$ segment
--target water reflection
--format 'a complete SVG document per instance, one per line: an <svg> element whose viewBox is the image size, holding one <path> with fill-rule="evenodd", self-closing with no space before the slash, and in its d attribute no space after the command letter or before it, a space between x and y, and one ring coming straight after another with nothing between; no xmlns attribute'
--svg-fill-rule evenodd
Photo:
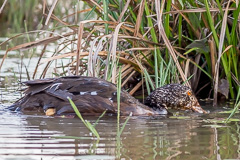
<svg viewBox="0 0 240 160"><path fill-rule="evenodd" d="M117 124L116 117L106 116L100 121L96 128L99 133L101 138L98 144L96 140L89 132L79 119L75 118L47 117L39 114L25 115L4 110L1 106L0 115L0 156L4 159L10 158L17 159L91 159L114 159L118 158L133 159L240 159L240 148L239 141L240 137L239 130L239 122L233 122L221 128L202 127L206 124L201 120L202 118L196 115L191 115L190 119L172 119L164 117L134 117L130 119L123 132L120 138L116 138ZM98 117L85 117L91 122L95 122ZM207 116L209 119L218 116L218 114L214 113ZM80 138L75 139L63 136L75 136ZM123 117L121 124L126 120Z"/></svg>

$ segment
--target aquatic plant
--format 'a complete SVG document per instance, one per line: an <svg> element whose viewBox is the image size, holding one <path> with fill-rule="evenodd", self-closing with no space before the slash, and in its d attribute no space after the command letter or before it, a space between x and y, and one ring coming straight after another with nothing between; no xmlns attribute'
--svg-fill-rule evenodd
<svg viewBox="0 0 240 160"><path fill-rule="evenodd" d="M88 121L86 119L85 121L78 109L74 103L71 99L72 98L67 97L71 105L74 110L74 111L78 117L89 130L92 133L96 136L97 140L101 139L100 138L100 137L96 129L95 130L96 125L101 117L103 117L103 116L106 112L105 110L102 114L93 125Z"/></svg>
<svg viewBox="0 0 240 160"><path fill-rule="evenodd" d="M228 123L229 121L238 110L240 106L240 90L239 90L236 100L233 111L231 113L227 119L226 119L225 123Z"/></svg>

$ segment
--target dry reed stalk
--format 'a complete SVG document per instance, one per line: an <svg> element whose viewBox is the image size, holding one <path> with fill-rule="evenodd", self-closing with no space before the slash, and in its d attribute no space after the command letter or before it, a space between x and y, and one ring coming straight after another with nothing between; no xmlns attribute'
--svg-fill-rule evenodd
<svg viewBox="0 0 240 160"><path fill-rule="evenodd" d="M42 58L44 53L45 53L47 46L47 44L45 45L44 46L39 57L38 61L34 70L34 72L32 78L33 79L34 79L38 69L38 67Z"/></svg>
<svg viewBox="0 0 240 160"><path fill-rule="evenodd" d="M59 0L54 0L49 12L47 18L45 22L45 25L47 25L49 21L53 11L58 1Z"/></svg>
<svg viewBox="0 0 240 160"><path fill-rule="evenodd" d="M194 75L190 81L192 82L190 83L195 85L192 85L192 90L195 91L196 91L199 81L200 77L200 73L202 73L197 69L199 68L195 65L194 64L192 74L194 74ZM194 61L195 61L196 64L199 64L201 56L200 54L197 54ZM205 62L204 62L205 64L207 63ZM203 68L202 66L201 68Z"/></svg>
<svg viewBox="0 0 240 160"><path fill-rule="evenodd" d="M185 77L188 77L189 69L189 63L190 59L187 59L186 63L185 64L185 68L184 73Z"/></svg>
<svg viewBox="0 0 240 160"><path fill-rule="evenodd" d="M142 17L144 10L144 6L145 0L143 0L140 2L140 6L138 12L136 23L134 33L134 37L138 37L139 30L142 18Z"/></svg>
<svg viewBox="0 0 240 160"><path fill-rule="evenodd" d="M123 79L128 75L134 71L134 68L129 64L128 64L124 66L121 71L122 72L121 75L122 80ZM124 67L124 71L123 69ZM118 78L118 75L117 76Z"/></svg>
<svg viewBox="0 0 240 160"><path fill-rule="evenodd" d="M214 78L214 100L213 105L216 106L217 104L217 95L218 91L219 75L219 71L220 61L222 54L223 45L224 41L225 33L227 21L227 16L228 10L230 3L230 2L229 0L223 17L222 26L220 34L219 46L218 51L218 59L216 63L215 70L216 76Z"/></svg>
<svg viewBox="0 0 240 160"><path fill-rule="evenodd" d="M128 8L129 4L131 0L127 0L127 2L126 2L124 7L119 17L118 18L118 22L117 20L118 23L121 22L122 19L124 15Z"/></svg>
<svg viewBox="0 0 240 160"><path fill-rule="evenodd" d="M43 16L45 14L46 6L46 0L43 0Z"/></svg>
<svg viewBox="0 0 240 160"><path fill-rule="evenodd" d="M132 71L124 81L123 80L122 87L128 82L131 77L132 79L132 76L136 73L135 69L134 71Z"/></svg>
<svg viewBox="0 0 240 160"><path fill-rule="evenodd" d="M71 35L75 34L75 32L70 32L63 35L59 35L58 33L58 36L56 36L44 38L40 40L26 43L18 45L9 49L9 51L17 50L22 49L22 50L29 49L35 47L39 45L43 45L51 43L62 38L65 38ZM49 32L52 33L54 32ZM55 32L54 34L56 34Z"/></svg>
<svg viewBox="0 0 240 160"><path fill-rule="evenodd" d="M7 0L4 0L4 1L0 9L0 13L1 15L2 11L6 4Z"/></svg>
<svg viewBox="0 0 240 160"><path fill-rule="evenodd" d="M200 38L200 34L199 30L194 27L191 22L188 18L187 16L180 12L181 15L186 21L189 25L193 31L195 35L198 39ZM173 4L172 3L172 7L176 9L177 10L179 10L178 7Z"/></svg>
<svg viewBox="0 0 240 160"><path fill-rule="evenodd" d="M147 48L143 47L138 47L140 48L134 48L126 49L125 52L132 51L148 51L153 50L154 51L156 49L161 49L165 47L155 47L157 48L151 47Z"/></svg>
<svg viewBox="0 0 240 160"><path fill-rule="evenodd" d="M93 4L97 6L97 8L96 9L100 11L98 12L104 12L103 8L97 3L93 0L88 0ZM116 21L109 13L108 16L109 17L111 21L116 22Z"/></svg>
<svg viewBox="0 0 240 160"><path fill-rule="evenodd" d="M40 65L47 62L51 62L51 61L63 58L72 57L76 56L78 54L76 53L66 53L68 54L59 55L52 57L47 58L47 59L42 61L40 64ZM135 70L139 71L139 67L138 64L131 60L125 59L127 58L119 57L119 61L122 63L127 64L129 64L135 68ZM79 55L79 59L81 59L87 56L89 56L89 52L81 52L80 57ZM97 54L100 56L104 56L107 57L108 55L107 56L107 51L101 51ZM122 52L116 52L120 54L120 53L124 53ZM76 62L75 60L74 64Z"/></svg>
<svg viewBox="0 0 240 160"><path fill-rule="evenodd" d="M76 61L77 59L76 63L77 61L76 66L76 71L75 75L79 75L79 71L80 57L82 44L83 32L84 27L84 23L80 22L78 32L77 48L77 52Z"/></svg>
<svg viewBox="0 0 240 160"><path fill-rule="evenodd" d="M183 81L187 83L185 84L190 87L191 87L185 76L179 63L176 56L173 48L167 37L165 32L164 29L162 22L162 14L164 6L165 0L162 1L162 6L160 6L160 2L157 0L155 0L157 16L158 21L156 22L158 22L159 36L161 36L163 39L169 51L169 52L173 59L175 63L180 74ZM160 10L158 9L161 8Z"/></svg>
<svg viewBox="0 0 240 160"><path fill-rule="evenodd" d="M114 83L115 85L116 81L116 62L115 64L116 60L116 57L117 43L119 31L121 27L124 23L125 22L122 22L117 25L113 35L111 47L112 46L112 48L110 48L110 53L109 51L110 55L111 53L113 66L112 75L112 83Z"/></svg>
<svg viewBox="0 0 240 160"><path fill-rule="evenodd" d="M67 26L69 26L67 27L73 30L73 31L77 31L78 27L77 29L77 26L72 26L68 23L60 19L56 16L53 14L51 16L52 20L53 19L59 22L54 26L58 26L59 23L64 25Z"/></svg>
<svg viewBox="0 0 240 160"><path fill-rule="evenodd" d="M134 85L136 86L128 93L131 95L133 95L142 85L144 81L144 79L141 80L141 81L136 84L138 85Z"/></svg>
<svg viewBox="0 0 240 160"><path fill-rule="evenodd" d="M18 45L14 47L8 49L5 53L2 59L0 66L0 71L1 69L3 64L6 58L9 51L17 50L22 49L22 50L29 49L35 47L39 45L43 45L48 44L62 38L68 37L69 36L75 34L74 32L70 32L63 35L61 35L50 37L49 37L36 41L26 43ZM20 36L24 34L18 34L20 35L17 35L13 37L12 37L5 41L0 44L0 46L15 38ZM38 31L34 31L23 33L25 34L38 32L42 30L36 30ZM52 33L54 32L49 32Z"/></svg>
<svg viewBox="0 0 240 160"><path fill-rule="evenodd" d="M215 73L216 57L216 47L213 40L213 39L212 35L208 41L210 52L211 62L211 66L212 76L215 77L216 76Z"/></svg>

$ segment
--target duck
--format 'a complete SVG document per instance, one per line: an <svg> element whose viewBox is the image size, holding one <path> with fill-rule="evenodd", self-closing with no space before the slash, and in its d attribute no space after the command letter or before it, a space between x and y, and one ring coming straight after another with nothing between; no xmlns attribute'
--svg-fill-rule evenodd
<svg viewBox="0 0 240 160"><path fill-rule="evenodd" d="M75 113L68 99L69 98L74 102L81 114L86 115L96 115L101 114L105 111L109 114L116 115L118 111L117 102L117 88L115 84L99 78L83 76L67 76L63 77L31 80L22 83L27 87L23 90L24 96L18 100L12 105L8 109L15 111L29 112L34 111L45 112L47 116L73 114ZM167 115L169 107L173 107L175 109L187 109L201 113L207 113L201 107L192 92L190 88L179 84L170 84L159 88L152 92L145 100L145 104L141 103L127 92L121 89L120 100L120 115L125 116L131 114L136 116L141 115L151 116L156 115Z"/></svg>

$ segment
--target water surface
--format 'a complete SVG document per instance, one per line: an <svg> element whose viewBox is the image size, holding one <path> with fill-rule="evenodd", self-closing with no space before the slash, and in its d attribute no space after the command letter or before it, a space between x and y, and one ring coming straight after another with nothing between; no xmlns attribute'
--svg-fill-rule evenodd
<svg viewBox="0 0 240 160"><path fill-rule="evenodd" d="M120 138L116 137L117 125L117 121L115 116L104 116L100 121L96 128L101 137L98 144L94 136L90 133L79 119L70 117L48 117L44 115L33 113L27 113L23 114L9 111L4 109L5 107L1 105L0 112L0 155L1 159L76 159L114 159L118 158L133 159L240 159L239 130L239 122L232 122L226 125L220 124L220 128L211 126L207 123L202 121L204 119L218 117L225 117L229 114L212 113L208 115L201 116L194 114L186 114L190 117L186 119L180 119L165 117L132 117L127 124ZM93 123L99 117L87 116L86 119ZM121 125L125 121L125 117L121 117ZM69 137L70 136L79 137L77 139Z"/></svg>

